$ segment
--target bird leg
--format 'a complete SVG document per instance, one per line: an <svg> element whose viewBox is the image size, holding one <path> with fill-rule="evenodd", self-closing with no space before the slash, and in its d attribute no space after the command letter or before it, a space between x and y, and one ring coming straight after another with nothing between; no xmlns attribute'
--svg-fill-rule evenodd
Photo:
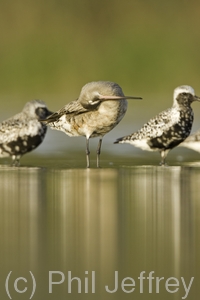
<svg viewBox="0 0 200 300"><path fill-rule="evenodd" d="M89 138L86 138L86 154L87 168L90 168L90 159L89 154L90 156L89 143Z"/></svg>
<svg viewBox="0 0 200 300"><path fill-rule="evenodd" d="M161 158L160 166L166 166L167 165L165 161L165 159L169 151L170 150L162 150L160 151L161 157Z"/></svg>
<svg viewBox="0 0 200 300"><path fill-rule="evenodd" d="M12 155L12 166L19 167L20 165L20 156L18 155Z"/></svg>
<svg viewBox="0 0 200 300"><path fill-rule="evenodd" d="M99 164L99 160L101 151L102 139L101 137L99 140L99 141L97 149L97 167L99 168L100 167Z"/></svg>

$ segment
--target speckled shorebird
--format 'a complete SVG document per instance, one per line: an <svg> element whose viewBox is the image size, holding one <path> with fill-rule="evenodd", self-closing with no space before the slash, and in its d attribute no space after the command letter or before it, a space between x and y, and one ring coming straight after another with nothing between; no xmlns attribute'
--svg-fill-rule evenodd
<svg viewBox="0 0 200 300"><path fill-rule="evenodd" d="M130 135L117 139L114 143L129 143L144 150L153 151L159 151L161 155L161 165L165 165L165 159L169 151L180 144L182 142L189 136L192 127L193 121L193 111L191 107L191 103L195 101L200 101L200 97L196 96L193 88L189 86L186 85L178 87L174 90L174 95L173 106L157 115L155 118L153 118L147 123L138 131Z"/></svg>
<svg viewBox="0 0 200 300"><path fill-rule="evenodd" d="M181 147L185 147L191 149L200 153L200 130L199 130L195 132L186 138L184 142L180 144Z"/></svg>
<svg viewBox="0 0 200 300"><path fill-rule="evenodd" d="M34 100L27 103L26 104L21 112L10 118L0 123L0 157L12 156L13 165L19 165L20 157L26 153L31 151L41 144L45 136L47 130L47 126L38 120L43 119L52 114L47 108L44 102L39 100Z"/></svg>
<svg viewBox="0 0 200 300"><path fill-rule="evenodd" d="M113 82L105 81L89 82L83 87L77 100L70 102L61 109L47 118L44 122L48 124L53 129L62 131L70 136L86 136L86 151L87 167L90 168L89 153L90 155L89 144L89 139L95 137L100 137L97 149L97 167L99 167L99 159L102 141L103 136L115 127L121 120L125 114L127 109L127 99L141 99L140 97L124 96L123 92L120 86Z"/></svg>

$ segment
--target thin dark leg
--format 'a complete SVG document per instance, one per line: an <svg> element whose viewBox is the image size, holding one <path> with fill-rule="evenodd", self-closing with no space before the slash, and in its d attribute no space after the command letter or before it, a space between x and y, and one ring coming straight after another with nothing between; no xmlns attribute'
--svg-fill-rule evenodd
<svg viewBox="0 0 200 300"><path fill-rule="evenodd" d="M14 166L19 167L20 165L20 156L18 155L12 155L12 166Z"/></svg>
<svg viewBox="0 0 200 300"><path fill-rule="evenodd" d="M165 150L161 151L160 150L161 158L160 166L166 166L167 165L165 161L165 159L169 151Z"/></svg>
<svg viewBox="0 0 200 300"><path fill-rule="evenodd" d="M101 148L102 142L102 138L100 138L99 141L97 149L97 167L99 168L100 167L99 164L100 158Z"/></svg>
<svg viewBox="0 0 200 300"><path fill-rule="evenodd" d="M159 164L160 166L164 166L165 164L165 159L161 159L161 160Z"/></svg>
<svg viewBox="0 0 200 300"><path fill-rule="evenodd" d="M90 168L90 159L89 154L90 156L89 143L89 138L86 138L86 154L87 168Z"/></svg>

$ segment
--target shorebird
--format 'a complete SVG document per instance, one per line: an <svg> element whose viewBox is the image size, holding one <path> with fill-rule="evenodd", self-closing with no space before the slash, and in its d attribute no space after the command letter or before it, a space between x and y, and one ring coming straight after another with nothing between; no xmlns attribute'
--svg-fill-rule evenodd
<svg viewBox="0 0 200 300"><path fill-rule="evenodd" d="M200 152L200 130L196 131L198 132L195 132L186 138L184 142L180 144L180 147L185 147L193 150L197 152Z"/></svg>
<svg viewBox="0 0 200 300"><path fill-rule="evenodd" d="M38 120L43 119L52 114L47 108L44 102L39 100L34 100L27 103L26 104L21 112L6 120L0 123L0 157L4 157L11 156L12 158L13 165L19 165L20 157L26 153L31 151L41 144L45 136L47 130L47 126Z"/></svg>
<svg viewBox="0 0 200 300"><path fill-rule="evenodd" d="M165 165L165 159L169 151L180 144L182 142L189 136L192 127L193 121L193 111L191 107L191 103L195 101L200 101L200 97L196 96L193 88L186 85L177 87L174 91L173 107L172 107L162 112L152 119L147 123L138 131L130 135L119 138L114 143L129 143L144 150L153 151L159 151L161 155L161 161L160 165Z"/></svg>
<svg viewBox="0 0 200 300"><path fill-rule="evenodd" d="M141 99L140 97L124 96L122 89L117 83L106 81L89 82L83 87L77 100L70 102L61 109L53 114L43 121L53 129L62 131L70 136L86 136L86 154L87 168L91 167L89 157L90 152L89 147L89 139L95 137L99 137L99 141L97 149L97 167L99 167L99 159L103 136L115 127L121 120L125 114L127 109L127 99Z"/></svg>

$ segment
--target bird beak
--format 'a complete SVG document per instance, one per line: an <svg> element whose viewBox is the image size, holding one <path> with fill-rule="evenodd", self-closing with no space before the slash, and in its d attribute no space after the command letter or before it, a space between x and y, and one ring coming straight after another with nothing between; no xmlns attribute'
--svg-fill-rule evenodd
<svg viewBox="0 0 200 300"><path fill-rule="evenodd" d="M199 97L195 95L194 97L194 101L199 101L200 103L200 97Z"/></svg>
<svg viewBox="0 0 200 300"><path fill-rule="evenodd" d="M47 122L46 119L54 113L48 110L46 111L46 115L45 119L41 119L40 117L39 121L45 124Z"/></svg>
<svg viewBox="0 0 200 300"><path fill-rule="evenodd" d="M47 109L46 116L47 117L48 117L52 115L54 113L52 111L48 110Z"/></svg>
<svg viewBox="0 0 200 300"><path fill-rule="evenodd" d="M117 100L130 99L139 100L143 99L141 97L125 96L111 96L99 95L99 100L104 101L113 100Z"/></svg>

